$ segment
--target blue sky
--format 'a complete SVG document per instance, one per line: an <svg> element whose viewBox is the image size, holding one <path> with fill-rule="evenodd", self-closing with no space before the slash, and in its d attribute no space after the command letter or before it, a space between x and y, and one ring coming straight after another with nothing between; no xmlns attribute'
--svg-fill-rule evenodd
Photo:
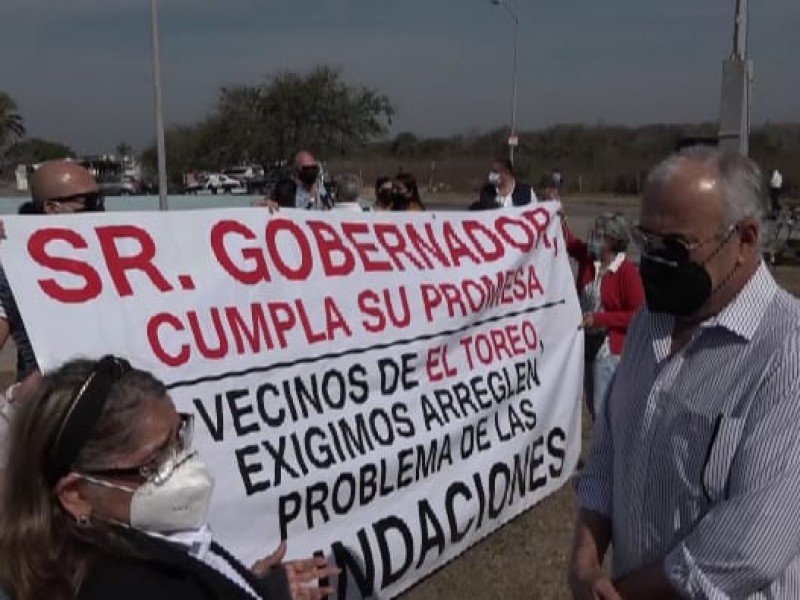
<svg viewBox="0 0 800 600"><path fill-rule="evenodd" d="M390 95L398 110L394 130L436 135L489 129L509 122L512 34L510 17L484 0L160 0L167 124L190 122L211 110L220 85L257 81L281 69L306 69L322 62L342 67L348 81L374 86ZM722 60L731 51L735 0L511 0L521 19L519 118L521 128L540 128L563 122L639 124L643 123L714 120L718 117ZM2 0L3 33L0 37L0 87L16 98L31 134L63 141L84 152L110 150L123 139L139 148L154 139L148 0ZM800 111L800 0L751 1L751 51L756 67L754 120L797 121Z"/></svg>

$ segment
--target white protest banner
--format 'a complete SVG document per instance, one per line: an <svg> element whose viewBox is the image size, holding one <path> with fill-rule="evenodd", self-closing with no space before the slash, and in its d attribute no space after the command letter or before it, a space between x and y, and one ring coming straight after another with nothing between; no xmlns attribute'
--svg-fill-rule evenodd
<svg viewBox="0 0 800 600"><path fill-rule="evenodd" d="M422 214L282 212L252 209L7 218L1 258L42 367L48 370L75 356L121 355L165 381L179 410L195 414L195 442L217 479L210 521L219 541L247 563L265 555L282 538L288 539L291 556L324 553L347 573L336 582L340 597L393 597L568 482L580 453L580 398L583 349L579 307L554 203L523 209L479 213Z"/></svg>

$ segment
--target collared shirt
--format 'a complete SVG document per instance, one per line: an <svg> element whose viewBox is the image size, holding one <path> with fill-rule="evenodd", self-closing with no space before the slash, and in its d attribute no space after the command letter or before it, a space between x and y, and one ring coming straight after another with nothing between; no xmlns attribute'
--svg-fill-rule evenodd
<svg viewBox="0 0 800 600"><path fill-rule="evenodd" d="M595 313L603 310L601 290L603 276L607 273L616 273L624 261L627 256L623 253L618 253L605 269L599 261L595 261L594 265L595 271L595 275L592 281L585 286L580 295L580 300L581 308L583 313ZM596 328L586 331L587 335L599 336L603 336L603 341L595 356L595 360L611 355L609 339L605 328Z"/></svg>
<svg viewBox="0 0 800 600"><path fill-rule="evenodd" d="M683 350L671 355L672 317L641 311L630 328L622 360L612 385L606 413L597 419L590 456L576 486L581 506L611 519L615 577L660 562L675 589L688 598L800 598L800 385L800 302L779 287L763 263L738 296L718 315L702 324Z"/></svg>
<svg viewBox="0 0 800 600"><path fill-rule="evenodd" d="M335 202L332 208L334 212L340 211L351 212L364 212L364 208L362 206L359 202Z"/></svg>
<svg viewBox="0 0 800 600"><path fill-rule="evenodd" d="M313 187L311 191L307 190L299 180L296 180L297 188L295 199L295 207L300 209L309 210L328 210L330 207L329 196L321 178Z"/></svg>
<svg viewBox="0 0 800 600"><path fill-rule="evenodd" d="M297 187L295 203L296 208L305 210L317 208L318 200L316 196L311 194L308 190L303 187L302 183L298 182Z"/></svg>
<svg viewBox="0 0 800 600"><path fill-rule="evenodd" d="M513 207L513 194L516 188L516 182L507 196L500 195L499 190L498 191L498 196L496 200L499 206L505 208L509 208ZM531 189L531 202L534 203L538 202L538 199L535 190Z"/></svg>

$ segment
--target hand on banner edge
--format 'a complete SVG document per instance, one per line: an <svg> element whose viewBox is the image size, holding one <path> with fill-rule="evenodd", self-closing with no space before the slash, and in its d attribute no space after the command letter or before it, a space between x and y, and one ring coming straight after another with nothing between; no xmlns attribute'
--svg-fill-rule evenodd
<svg viewBox="0 0 800 600"><path fill-rule="evenodd" d="M310 587L308 584L340 574L341 570L331 564L323 557L313 557L305 559L291 560L283 563L287 550L287 543L283 540L273 553L258 561L252 566L251 570L257 577L264 577L273 569L281 566L285 568L292 599L297 600L321 600L336 591L330 587Z"/></svg>
<svg viewBox="0 0 800 600"><path fill-rule="evenodd" d="M253 207L266 208L269 210L270 214L274 214L280 210L280 205L275 201L267 198L260 200L255 200L252 204Z"/></svg>
<svg viewBox="0 0 800 600"><path fill-rule="evenodd" d="M325 557L320 556L301 560L288 561L285 565L292 600L321 600L336 592L333 587L314 587L309 584L341 574L341 569L329 564Z"/></svg>
<svg viewBox="0 0 800 600"><path fill-rule="evenodd" d="M269 571L281 564L286 554L287 546L285 541L281 541L281 542L273 553L255 562L250 570L258 577L262 577L268 574Z"/></svg>

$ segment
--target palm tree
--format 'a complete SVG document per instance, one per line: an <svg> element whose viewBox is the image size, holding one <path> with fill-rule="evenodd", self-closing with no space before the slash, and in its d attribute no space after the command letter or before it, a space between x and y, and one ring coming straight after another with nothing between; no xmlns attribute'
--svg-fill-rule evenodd
<svg viewBox="0 0 800 600"><path fill-rule="evenodd" d="M0 91L0 149L25 136L26 130L24 125L22 116L17 112L17 106L14 100L6 93Z"/></svg>

